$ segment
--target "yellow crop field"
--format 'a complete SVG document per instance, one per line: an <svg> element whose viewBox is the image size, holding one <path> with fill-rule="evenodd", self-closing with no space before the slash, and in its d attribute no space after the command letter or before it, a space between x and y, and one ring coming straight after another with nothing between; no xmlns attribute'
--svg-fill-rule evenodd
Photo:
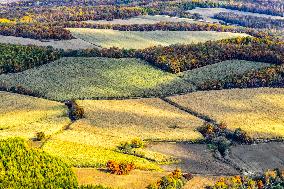
<svg viewBox="0 0 284 189"><path fill-rule="evenodd" d="M36 132L43 132L48 135L55 133L59 131L63 128L70 123L68 116L67 118L66 110L63 104L56 102L46 100L42 99L4 92L0 92L0 138L4 138L12 136L17 136L27 138L31 138L35 136Z"/></svg>
<svg viewBox="0 0 284 189"><path fill-rule="evenodd" d="M112 132L117 136L124 137L125 139L130 138L140 138L144 140L156 140L161 141L165 140L184 141L201 139L202 135L196 130L203 122L197 118L186 113L176 108L157 98L153 98L149 99L118 100L106 101L108 100L88 100L78 101L78 104L84 108L86 116L86 120L81 120L93 126L92 129L97 132L106 133Z"/></svg>
<svg viewBox="0 0 284 189"><path fill-rule="evenodd" d="M168 98L180 105L209 116L219 122L223 122L232 130L239 128L244 129L252 138L267 138L284 137L284 89L276 88L259 88L255 89L238 89L214 91L209 91L197 92L185 95L177 96Z"/></svg>

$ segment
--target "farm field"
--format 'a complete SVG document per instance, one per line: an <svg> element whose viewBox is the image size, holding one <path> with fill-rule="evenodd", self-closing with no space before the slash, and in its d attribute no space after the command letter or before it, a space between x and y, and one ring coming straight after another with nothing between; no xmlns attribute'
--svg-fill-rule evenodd
<svg viewBox="0 0 284 189"><path fill-rule="evenodd" d="M227 60L229 61L224 61L219 63L206 66L188 71L182 72L180 75L183 79L189 82L194 83L195 86L198 86L209 81L214 81L216 80L225 82L226 81L226 77L232 77L236 75L241 75L253 70L259 70L259 69L271 66L271 64L258 62L254 62L241 60Z"/></svg>
<svg viewBox="0 0 284 189"><path fill-rule="evenodd" d="M114 175L93 169L89 168L74 168L74 171L78 178L78 179L79 184L92 184L96 185L100 184L104 186L116 188L139 189L145 188L150 184L155 182L161 178L161 177L166 175L169 173L165 172L158 172L146 171L136 170L132 171L129 175Z"/></svg>
<svg viewBox="0 0 284 189"><path fill-rule="evenodd" d="M0 92L0 138L16 137L22 137L28 139L33 138L37 132L43 132L47 135L51 135L61 130L69 124L71 123L68 117L67 118L66 110L63 104L56 102L46 100L42 99L15 94L4 92Z"/></svg>
<svg viewBox="0 0 284 189"><path fill-rule="evenodd" d="M185 18L173 17L165 15L141 15L143 16L139 16L127 19L116 19L109 21L105 20L101 20L91 21L93 20L87 21L83 21L87 23L102 24L116 24L125 25L144 24L155 24L161 22L184 22L193 23L197 22L191 19Z"/></svg>
<svg viewBox="0 0 284 189"><path fill-rule="evenodd" d="M145 149L137 149L137 153L143 154L143 158L138 157L117 152L117 147L121 144L138 138L147 141L162 141L166 140L177 141L195 141L203 138L201 134L196 129L204 123L200 120L174 107L159 99L139 99L135 100L89 100L77 101L77 103L85 109L85 118L77 121L71 125L70 129L63 132L55 136L44 145L43 149L47 152L56 155L77 167L89 167L104 168L106 162L110 160L134 162L138 169L147 170L161 170L157 164L171 162L171 156L164 155L161 153Z"/></svg>
<svg viewBox="0 0 284 189"><path fill-rule="evenodd" d="M220 22L218 21L220 20L211 18L216 14L223 12L227 12L232 13L246 15L250 16L254 16L266 18L277 19L284 19L284 17L279 16L275 16L263 14L256 13L250 12L246 12L242 11L234 10L223 8L194 8L196 9L189 10L186 12L193 14L197 13L198 14L202 15L205 20L211 22Z"/></svg>
<svg viewBox="0 0 284 189"><path fill-rule="evenodd" d="M56 49L72 50L83 49L94 48L95 46L87 42L80 39L62 40L57 41L55 40L42 41L38 40L20 37L10 36L6 36L0 35L0 43L7 44L27 45L46 46L50 46Z"/></svg>
<svg viewBox="0 0 284 189"><path fill-rule="evenodd" d="M284 118L282 113L284 110L284 90L280 88L258 88L256 89L237 89L214 91L209 91L197 92L185 95L170 97L169 99L177 103L182 106L211 117L217 121L225 123L229 129L233 130L240 128L246 131L252 138L269 138L284 137Z"/></svg>
<svg viewBox="0 0 284 189"><path fill-rule="evenodd" d="M94 98L121 97L150 96L167 95L182 92L192 91L193 87L189 84L173 74L167 73L148 65L143 61L136 59L122 59L100 58L63 58L59 60L33 69L27 70L23 72L15 74L0 75L0 80L6 85L11 87L19 85L27 89L40 93L46 98L55 100L82 99Z"/></svg>
<svg viewBox="0 0 284 189"><path fill-rule="evenodd" d="M129 49L142 49L154 46L168 46L174 44L188 44L201 42L205 42L211 40L217 40L237 37L240 36L248 36L245 34L225 32L203 31L122 31L106 29L97 29L75 28L69 28L69 31L77 38L82 39L98 46L107 48L111 47L115 47Z"/></svg>

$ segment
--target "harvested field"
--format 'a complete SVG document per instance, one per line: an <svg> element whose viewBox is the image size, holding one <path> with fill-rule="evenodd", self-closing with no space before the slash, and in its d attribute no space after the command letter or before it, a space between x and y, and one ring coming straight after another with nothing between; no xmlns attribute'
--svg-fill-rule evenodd
<svg viewBox="0 0 284 189"><path fill-rule="evenodd" d="M256 89L238 89L214 91L209 91L197 92L185 95L170 97L169 99L177 103L182 106L203 114L215 119L216 121L225 123L230 130L234 130L240 128L246 131L252 138L269 138L284 137L284 89L278 88L258 88Z"/></svg>
<svg viewBox="0 0 284 189"><path fill-rule="evenodd" d="M141 189L145 188L150 184L157 181L158 180L163 176L167 175L169 173L163 172L158 172L146 171L136 170L132 171L129 175L115 175L103 172L95 169L87 168L74 168L74 171L78 178L79 185L80 184L85 184L83 185L90 184L96 185L100 184L104 186L116 188L135 189Z"/></svg>
<svg viewBox="0 0 284 189"><path fill-rule="evenodd" d="M149 15L141 15L143 16L139 16L127 19L115 19L110 21L104 20L98 20L94 21L90 20L91 21L85 21L86 23L101 24L110 24L117 25L115 24L125 25L144 24L155 24L161 22L186 22L193 23L197 22L191 19L185 18L173 17L165 15L153 15L155 16Z"/></svg>
<svg viewBox="0 0 284 189"><path fill-rule="evenodd" d="M59 60L37 68L27 70L21 73L4 75L0 75L0 79L5 85L10 87L19 85L32 91L40 93L43 96L49 99L57 100L80 99L119 97L127 97L160 96L190 91L194 90L194 87L181 79L176 75L164 72L146 64L145 62L137 59L123 59L101 58L80 58L63 58Z"/></svg>
<svg viewBox="0 0 284 189"><path fill-rule="evenodd" d="M272 170L276 168L283 169L284 169L284 143L280 143L274 142L276 143L265 143L253 145L238 145L231 148L231 153L230 155L232 162L236 164L245 170L248 171L248 174L253 174L260 175L264 172L268 170Z"/></svg>
<svg viewBox="0 0 284 189"><path fill-rule="evenodd" d="M4 92L0 92L0 138L14 137L14 136L27 138L31 138L35 137L36 132L43 132L47 135L53 134L61 130L70 123L69 119L66 112L67 112L63 104L56 102L15 94Z"/></svg>
<svg viewBox="0 0 284 189"><path fill-rule="evenodd" d="M33 39L18 37L10 36L6 36L0 35L0 43L8 44L27 45L46 46L50 46L56 49L61 49L68 50L68 49L72 50L81 49L85 49L94 48L95 46L87 42L80 39L62 40L57 41L55 40L42 41Z"/></svg>
<svg viewBox="0 0 284 189"><path fill-rule="evenodd" d="M187 81L192 83L196 86L198 86L209 81L220 81L224 82L226 81L226 77L232 77L236 75L242 75L246 73L247 72L254 70L259 70L259 69L271 66L271 64L265 63L248 61L240 60L227 60L229 61L225 61L215 64L206 66L188 71L183 72L179 75Z"/></svg>
<svg viewBox="0 0 284 189"><path fill-rule="evenodd" d="M220 176L206 176L198 175L194 175L193 179L189 180L186 184L183 189L204 189L208 186L213 186L220 178Z"/></svg>
<svg viewBox="0 0 284 189"><path fill-rule="evenodd" d="M101 47L109 48L110 47L115 47L129 49L143 49L148 47L157 46L168 46L174 44L188 44L201 42L205 42L211 40L217 40L237 37L240 36L248 36L244 34L225 32L203 31L122 31L107 29L97 29L75 28L68 28L74 36Z"/></svg>
<svg viewBox="0 0 284 189"><path fill-rule="evenodd" d="M171 171L177 167L181 168L183 172L194 173L192 174L213 175L231 175L240 174L234 168L218 160L213 157L213 153L208 149L207 145L201 144L193 144L171 143L156 143L148 147L149 150L155 151L178 158L181 161L177 164L166 165L162 166L165 170Z"/></svg>

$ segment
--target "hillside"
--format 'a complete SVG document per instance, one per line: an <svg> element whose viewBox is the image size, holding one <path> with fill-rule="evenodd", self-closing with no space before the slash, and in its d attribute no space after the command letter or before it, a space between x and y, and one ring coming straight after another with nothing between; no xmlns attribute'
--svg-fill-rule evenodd
<svg viewBox="0 0 284 189"><path fill-rule="evenodd" d="M284 189L284 53L284 4L282 0L98 0L0 0L0 189L24 188L41 189L47 188L72 189L256 189Z"/></svg>

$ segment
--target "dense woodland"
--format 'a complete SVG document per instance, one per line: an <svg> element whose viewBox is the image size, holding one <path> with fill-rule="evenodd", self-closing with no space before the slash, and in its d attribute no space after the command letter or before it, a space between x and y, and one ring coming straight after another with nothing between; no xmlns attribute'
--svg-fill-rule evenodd
<svg viewBox="0 0 284 189"><path fill-rule="evenodd" d="M18 72L37 66L53 61L59 58L60 57L60 53L50 48L39 47L35 46L26 46L16 45L4 44L0 44L0 74L5 73L11 73Z"/></svg>
<svg viewBox="0 0 284 189"><path fill-rule="evenodd" d="M218 19L223 21L227 23L234 24L246 27L255 28L277 28L279 29L284 28L284 19L279 19L267 18L255 16L238 14L234 13L226 12L222 12L215 15L214 16L215 19Z"/></svg>

